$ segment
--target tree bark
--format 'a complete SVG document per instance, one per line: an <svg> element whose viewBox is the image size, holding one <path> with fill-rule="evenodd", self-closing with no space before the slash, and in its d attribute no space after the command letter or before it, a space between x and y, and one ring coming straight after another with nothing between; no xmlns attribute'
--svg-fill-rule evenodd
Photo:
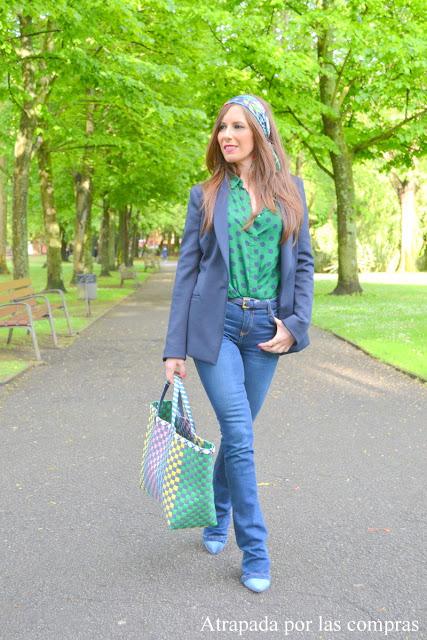
<svg viewBox="0 0 427 640"><path fill-rule="evenodd" d="M90 257L87 253L87 247L90 242L90 227L93 190L93 166L90 156L90 151L85 149L82 161L82 168L81 172L75 172L74 177L76 208L75 230L73 252L73 273L71 282L76 283L76 274L84 272L85 268L91 271L92 265L92 247L89 245ZM87 107L86 122L85 128L87 137L92 136L94 129L94 116L95 106L93 102L89 102ZM87 94L92 95L94 90L89 89Z"/></svg>
<svg viewBox="0 0 427 640"><path fill-rule="evenodd" d="M30 168L34 132L37 120L35 108L36 101L35 74L32 39L29 34L32 28L32 17L19 14L18 18L20 29L20 41L21 45L17 52L21 59L23 86L26 97L21 110L17 136L14 149L13 197L12 226L13 274L14 279L25 278L29 276L28 243L27 210Z"/></svg>
<svg viewBox="0 0 427 640"><path fill-rule="evenodd" d="M7 170L7 161L6 156L0 156L0 273L6 274L10 274L7 264L6 252L7 248L7 177L8 179Z"/></svg>
<svg viewBox="0 0 427 640"><path fill-rule="evenodd" d="M410 171L402 181L394 170L391 175L391 181L399 200L401 215L400 254L400 258L398 268L398 272L413 272L417 271L416 263L420 249L419 234L419 227L415 203L415 199L417 184L416 175Z"/></svg>
<svg viewBox="0 0 427 640"><path fill-rule="evenodd" d="M68 241L66 235L65 228L61 225L58 227L60 228L61 246L61 258L62 262L69 262L69 256L67 250Z"/></svg>
<svg viewBox="0 0 427 640"><path fill-rule="evenodd" d="M426 232L423 236L422 241L422 245L420 253L420 271L427 271L427 234Z"/></svg>
<svg viewBox="0 0 427 640"><path fill-rule="evenodd" d="M352 162L345 145L341 129L335 141L341 141L341 155L337 155L331 152L331 159L333 166L335 188L337 203L338 243L338 282L332 294L351 294L362 291L358 277L357 252L356 240L355 197Z"/></svg>
<svg viewBox="0 0 427 640"><path fill-rule="evenodd" d="M139 242L139 226L137 222L138 221L134 221L133 245L132 248L132 265L135 258L138 258Z"/></svg>
<svg viewBox="0 0 427 640"><path fill-rule="evenodd" d="M129 204L120 209L119 214L119 237L118 265L123 264L130 267L130 261L129 257L130 249L130 235L129 230L132 212L132 208Z"/></svg>
<svg viewBox="0 0 427 640"><path fill-rule="evenodd" d="M134 266L134 258L138 258L138 252L139 230L139 212L138 210L133 218L131 226L132 231L130 244L129 251L129 258L130 266Z"/></svg>
<svg viewBox="0 0 427 640"><path fill-rule="evenodd" d="M123 243L124 225L125 211L125 207L122 207L118 213L118 236L117 249L116 256L117 268L122 264L124 264Z"/></svg>
<svg viewBox="0 0 427 640"><path fill-rule="evenodd" d="M50 150L48 144L45 139L41 137L37 152L40 182L41 197L44 219L47 249L47 280L46 289L51 289L53 288L65 290L65 286L62 277L61 244L61 234L58 222L54 198L54 193Z"/></svg>
<svg viewBox="0 0 427 640"><path fill-rule="evenodd" d="M86 228L91 206L92 189L91 184L91 179L89 175L80 173L74 173L74 181L76 205L76 214L75 231L73 249L73 266L74 272L72 278L72 283L76 282L76 274L84 271L84 244L86 237Z"/></svg>
<svg viewBox="0 0 427 640"><path fill-rule="evenodd" d="M92 218L92 206L93 196L91 192L90 204L87 217L84 236L83 245L83 271L87 273L93 273L93 241ZM92 180L91 185L92 187Z"/></svg>
<svg viewBox="0 0 427 640"><path fill-rule="evenodd" d="M62 277L61 240L61 231L58 223L55 203L50 144L46 137L47 124L42 114L37 116L37 124L41 132L34 147L37 152L42 207L47 248L46 264L47 268L47 280L46 289L59 289L66 291ZM46 102L51 90L53 83L57 76L49 71L46 59L42 55L38 66L42 74L38 82L39 88L39 98L42 102ZM54 47L53 33L51 29L53 25L51 20L48 20L41 54L52 54Z"/></svg>
<svg viewBox="0 0 427 640"><path fill-rule="evenodd" d="M101 266L100 276L110 276L111 274L109 269L110 265L109 249L110 233L110 207L107 194L103 196L103 210L101 222L99 252L99 259Z"/></svg>
<svg viewBox="0 0 427 640"><path fill-rule="evenodd" d="M337 295L358 293L362 291L358 276L355 209L355 195L353 173L353 161L352 154L346 143L339 110L335 103L335 99L337 87L337 71L332 59L333 45L333 30L329 28L319 29L317 47L320 70L319 85L320 100L327 108L322 114L323 131L336 145L338 152L330 152L337 203L338 243L338 281L336 287L331 293ZM326 11L333 3L329 0L323 0L323 7Z"/></svg>
<svg viewBox="0 0 427 640"><path fill-rule="evenodd" d="M116 230L115 217L114 215L115 211L111 208L110 215L109 242L108 248L109 264L109 269L114 271L116 267L115 264L116 242Z"/></svg>
<svg viewBox="0 0 427 640"><path fill-rule="evenodd" d="M130 255L131 255L132 237L133 218L132 215L133 212L132 205L127 206L126 218L126 222L127 236L124 248L126 253L125 254L126 261L125 262L126 266L132 266L132 261Z"/></svg>
<svg viewBox="0 0 427 640"><path fill-rule="evenodd" d="M15 279L29 276L27 210L31 160L33 151L33 141L35 129L38 123L40 108L46 101L50 93L54 81L57 77L56 72L48 72L46 62L45 55L53 50L52 22L48 17L46 23L45 36L39 55L35 55L32 40L32 34L34 27L31 16L18 13L18 19L20 32L15 51L18 58L21 62L23 91L25 97L21 108L19 126L14 150L13 199L12 224L12 240L14 275ZM44 72L37 83L36 74L35 58L39 60L39 68Z"/></svg>

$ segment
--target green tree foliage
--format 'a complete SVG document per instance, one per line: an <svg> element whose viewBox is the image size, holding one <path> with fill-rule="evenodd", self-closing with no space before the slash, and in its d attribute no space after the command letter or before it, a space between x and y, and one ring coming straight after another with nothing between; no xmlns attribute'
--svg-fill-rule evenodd
<svg viewBox="0 0 427 640"><path fill-rule="evenodd" d="M26 236L43 236L57 251L48 254L48 276L61 283L59 243L82 241L81 251L75 259L75 270L91 269L92 236L103 235L104 273L111 267L111 232L124 229L132 243L136 234L157 229L180 236L189 186L205 177L203 157L212 121L222 103L233 94L251 92L264 96L272 105L294 172L305 172L308 200L315 203L314 221L337 231L337 293L359 292L357 250L362 251L362 265L384 264L393 252L384 247L379 261L361 248L361 243L375 243L379 219L387 208L388 192L378 207L370 200L375 192L368 171L358 171L358 164L384 172L405 172L425 149L424 80L426 70L425 7L421 0L406 1L354 0L283 1L273 0L220 0L210 4L196 4L187 0L132 0L30 1L0 1L0 156L6 158L7 191L12 201L15 275L27 273ZM39 176L34 158L41 148L51 176L51 199L40 198ZM17 174L16 144L25 132L25 166ZM392 228L384 235L397 244L395 207L383 224ZM118 224L125 210L127 224ZM46 215L46 202L50 202L50 217Z"/></svg>
<svg viewBox="0 0 427 640"><path fill-rule="evenodd" d="M332 0L280 2L269 0L237 3L224 0L208 7L200 5L198 10L201 18L216 41L222 58L221 75L212 88L211 98L218 92L225 97L231 92L251 91L258 92L270 101L280 121L281 130L290 152L296 154L299 149L305 149L324 174L332 179L335 186L338 223L338 283L334 293L349 293L360 290L356 252L357 240L357 206L353 172L355 163L374 158L392 150L395 164L410 166L412 155L424 153L425 109L426 41L425 3L419 0L409 3L399 0L388 3L377 0L354 2L346 0Z"/></svg>
<svg viewBox="0 0 427 640"><path fill-rule="evenodd" d="M160 1L148 3L131 2L125 3L110 0L102 3L84 2L72 7L69 3L23 3L31 26L32 49L30 56L34 83L31 126L27 136L28 157L34 153L37 134L49 140L49 148L54 160L54 186L61 193L57 199L58 217L61 227L70 231L70 216L79 211L79 190L75 185L90 182L82 235L91 240L85 222L90 220L92 198L107 195L114 210L130 205L143 211L149 201L174 202L182 198L190 181L200 174L200 149L203 144L206 117L198 101L189 98L195 74L186 38L172 36L177 27L185 28L183 15L177 16L172 4ZM12 106L15 110L15 128L19 136L19 121L25 111L22 100L28 99L22 68L13 63L17 61L22 39L19 29L19 16L23 6L11 3L3 12L2 30L9 45L4 44L2 74L7 83L3 93L3 99L12 98ZM20 233L20 245L14 253L14 262L23 262L16 275L26 275L26 228ZM28 195L26 191L19 200L14 196L15 219L27 223ZM70 183L74 178L75 206L71 203ZM53 79L48 91L42 83L47 74ZM49 51L45 45L47 32L53 41ZM177 61L186 58L186 65L178 66ZM93 121L88 129L88 110Z"/></svg>

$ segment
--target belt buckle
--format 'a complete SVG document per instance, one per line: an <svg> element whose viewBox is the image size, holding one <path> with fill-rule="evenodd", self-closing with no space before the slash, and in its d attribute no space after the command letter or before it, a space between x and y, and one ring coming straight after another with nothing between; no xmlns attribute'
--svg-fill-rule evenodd
<svg viewBox="0 0 427 640"><path fill-rule="evenodd" d="M243 297L242 300L243 300L242 305L242 309L246 310L251 308L248 305L247 307L247 302L245 302L251 299L248 297Z"/></svg>

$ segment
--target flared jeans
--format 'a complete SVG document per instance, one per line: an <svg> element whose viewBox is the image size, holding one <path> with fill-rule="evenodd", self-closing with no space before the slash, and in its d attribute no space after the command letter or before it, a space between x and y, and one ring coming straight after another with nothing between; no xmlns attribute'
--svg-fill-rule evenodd
<svg viewBox="0 0 427 640"><path fill-rule="evenodd" d="M277 300L272 298L264 308L255 307L245 308L227 299L224 332L217 363L213 364L193 358L203 386L215 412L221 430L221 441L214 467L213 482L217 522L217 526L204 528L203 539L225 541L232 514L237 545L243 553L242 572L243 577L270 577L270 561L267 546L268 532L259 503L254 456L254 440L253 423L261 408L273 377L279 358L278 354L262 350L256 344L268 341L276 334Z"/></svg>

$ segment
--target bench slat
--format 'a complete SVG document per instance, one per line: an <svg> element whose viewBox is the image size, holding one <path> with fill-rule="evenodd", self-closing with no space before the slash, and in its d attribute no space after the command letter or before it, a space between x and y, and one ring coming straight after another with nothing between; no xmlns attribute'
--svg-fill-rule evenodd
<svg viewBox="0 0 427 640"><path fill-rule="evenodd" d="M38 319L48 315L48 308L46 304L41 304L32 308L32 315L33 319Z"/></svg>
<svg viewBox="0 0 427 640"><path fill-rule="evenodd" d="M0 320L0 328L3 327L25 326L30 326L30 324L28 319L12 319L8 320Z"/></svg>
<svg viewBox="0 0 427 640"><path fill-rule="evenodd" d="M0 304L11 302L11 303L16 302L20 300L20 296L16 295L16 292L9 292L8 295L0 295ZM28 299L24 300L25 303L31 305L29 306L33 306L37 304L36 300L32 298L33 299Z"/></svg>
<svg viewBox="0 0 427 640"><path fill-rule="evenodd" d="M17 299L18 298L30 295L34 295L34 291L32 287L24 287L17 290L15 290L12 294L12 296Z"/></svg>
<svg viewBox="0 0 427 640"><path fill-rule="evenodd" d="M0 283L0 291L16 290L25 287L31 287L31 279L27 278L23 278L15 280L3 282Z"/></svg>
<svg viewBox="0 0 427 640"><path fill-rule="evenodd" d="M6 308L4 308L0 307L0 318L11 315L17 312L22 311L22 307L15 305L11 305Z"/></svg>

